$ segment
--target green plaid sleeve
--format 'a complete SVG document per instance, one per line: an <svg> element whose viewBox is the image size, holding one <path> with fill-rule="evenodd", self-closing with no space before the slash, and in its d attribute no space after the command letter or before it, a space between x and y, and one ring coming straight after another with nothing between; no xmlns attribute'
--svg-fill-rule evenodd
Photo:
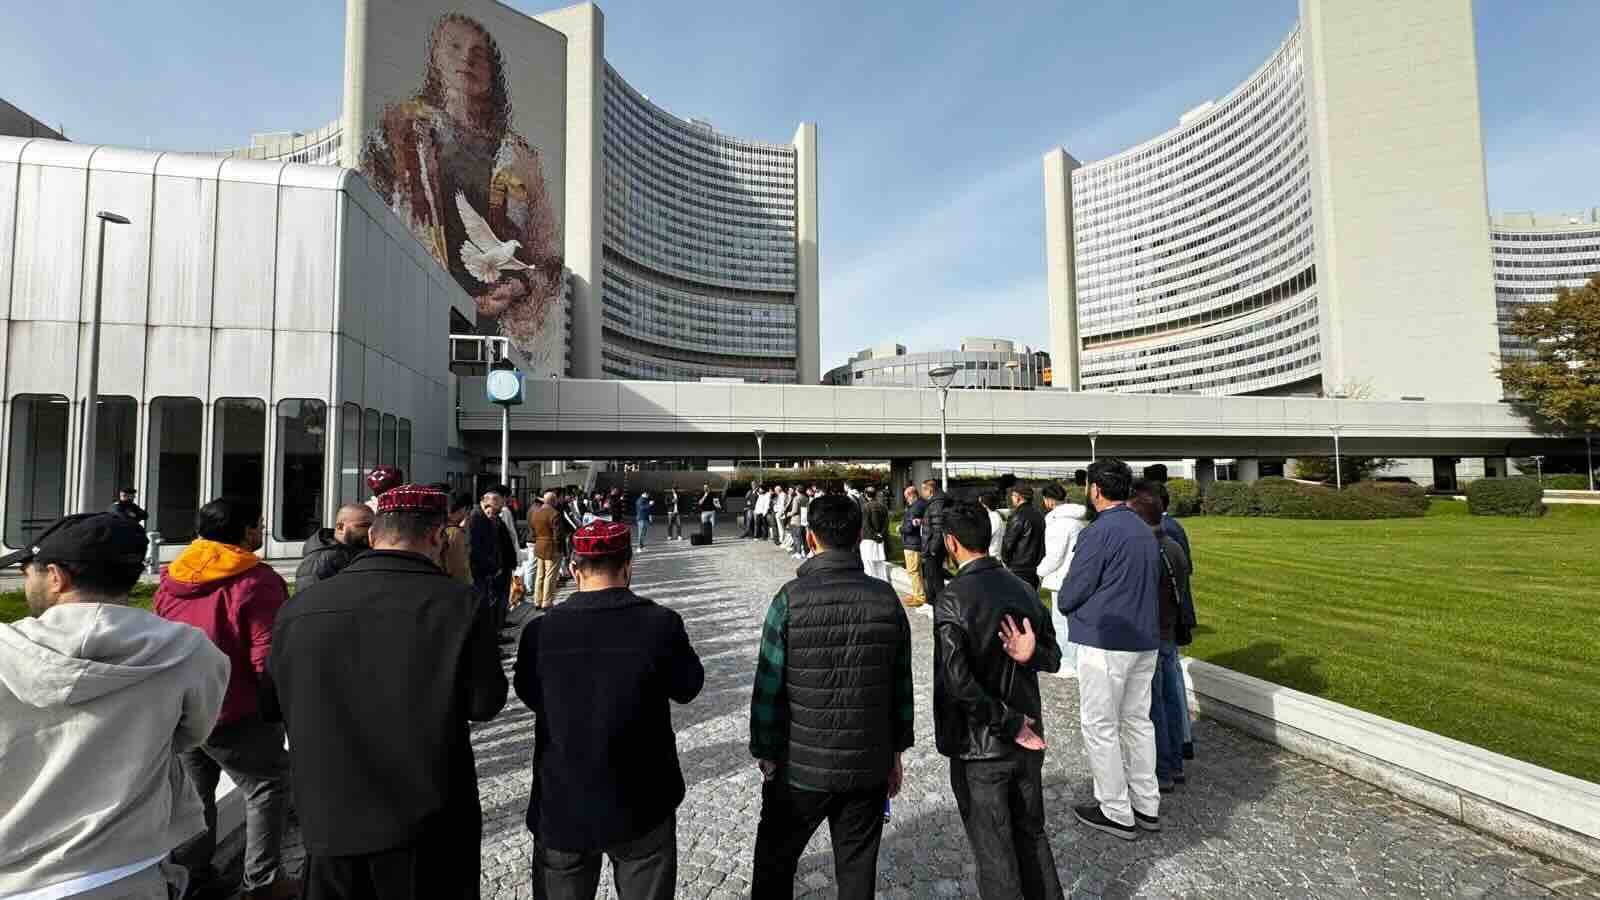
<svg viewBox="0 0 1600 900"><path fill-rule="evenodd" d="M902 613L901 622L902 636L895 666L895 703L897 711L894 736L894 752L902 752L912 746L914 738L915 697L912 670L912 645L909 625Z"/></svg>
<svg viewBox="0 0 1600 900"><path fill-rule="evenodd" d="M780 590L771 603L763 627L755 677L751 708L750 733L750 751L754 758L780 762L786 754L788 711L784 690L788 604L787 594Z"/></svg>

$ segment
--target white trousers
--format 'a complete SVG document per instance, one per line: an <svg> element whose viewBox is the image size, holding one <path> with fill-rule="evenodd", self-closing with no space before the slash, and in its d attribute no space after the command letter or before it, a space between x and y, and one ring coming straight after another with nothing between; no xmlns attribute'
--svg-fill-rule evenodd
<svg viewBox="0 0 1600 900"><path fill-rule="evenodd" d="M1135 824L1133 811L1152 817L1159 815L1160 793L1155 771L1156 757L1154 730L1150 717L1152 684L1158 651L1114 651L1074 644L1078 673L1082 737L1095 783L1095 795L1106 818L1129 827Z"/></svg>
<svg viewBox="0 0 1600 900"><path fill-rule="evenodd" d="M872 577L889 583L890 579L883 542L864 540L860 544L860 555L863 561L865 572Z"/></svg>

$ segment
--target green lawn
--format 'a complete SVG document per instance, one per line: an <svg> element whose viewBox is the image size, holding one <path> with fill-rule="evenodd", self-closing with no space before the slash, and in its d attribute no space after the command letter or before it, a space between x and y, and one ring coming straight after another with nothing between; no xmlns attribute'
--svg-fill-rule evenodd
<svg viewBox="0 0 1600 900"><path fill-rule="evenodd" d="M1194 589L1201 625L1188 655L1572 775L1600 783L1600 532L1600 507L1552 506L1549 516L1536 520L1468 516L1463 503L1438 501L1426 519L1336 522L1204 517L1185 519L1197 561Z"/></svg>

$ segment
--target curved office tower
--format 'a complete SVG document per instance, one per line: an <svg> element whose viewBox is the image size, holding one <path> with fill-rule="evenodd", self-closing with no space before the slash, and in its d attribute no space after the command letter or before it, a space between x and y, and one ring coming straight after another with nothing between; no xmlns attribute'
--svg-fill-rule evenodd
<svg viewBox="0 0 1600 900"><path fill-rule="evenodd" d="M1216 394L1337 394L1352 390L1377 399L1494 400L1499 392L1475 51L1470 0L1300 0L1300 22L1262 65L1227 96L1186 112L1174 129L1106 159L1081 164L1059 148L1044 156L1048 281L1056 385L1081 390Z"/></svg>
<svg viewBox="0 0 1600 900"><path fill-rule="evenodd" d="M601 295L602 373L608 377L677 380L730 376L753 382L794 383L799 379L797 196L800 151L794 146L762 143L728 136L701 122L682 120L647 100L608 65L605 70L603 129L605 193Z"/></svg>
<svg viewBox="0 0 1600 900"><path fill-rule="evenodd" d="M1506 359L1531 359L1534 349L1524 340L1506 333L1505 328L1520 309L1527 305L1553 301L1559 287L1578 288L1600 273L1600 207L1570 214L1506 213L1493 218L1491 237L1494 257L1496 302L1501 331L1501 354Z"/></svg>

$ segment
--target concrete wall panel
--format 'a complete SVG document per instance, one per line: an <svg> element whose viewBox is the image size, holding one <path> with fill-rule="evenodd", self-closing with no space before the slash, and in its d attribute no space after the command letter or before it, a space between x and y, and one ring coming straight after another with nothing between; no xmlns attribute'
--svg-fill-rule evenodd
<svg viewBox="0 0 1600 900"><path fill-rule="evenodd" d="M211 400L224 397L236 397L268 399L270 391L270 377L273 348L272 332L265 329L219 329L213 331L211 374L210 378ZM269 365L262 365L260 361L269 361Z"/></svg>
<svg viewBox="0 0 1600 900"><path fill-rule="evenodd" d="M277 189L275 185L222 180L219 184L215 293L213 324L219 328L272 328L274 315L275 253L277 230Z"/></svg>
<svg viewBox="0 0 1600 900"><path fill-rule="evenodd" d="M338 246L337 212L342 196L333 192L305 187L281 187L279 193L279 217L277 226L276 307L275 327L280 330L332 331L333 325L336 254L330 251Z"/></svg>
<svg viewBox="0 0 1600 900"><path fill-rule="evenodd" d="M138 398L144 395L144 376L146 361L145 345L147 330L144 326L113 323L105 323L101 330L98 393L105 395L124 395ZM80 344L78 392L80 396L87 392L90 328L86 325L80 328Z"/></svg>
<svg viewBox="0 0 1600 900"><path fill-rule="evenodd" d="M599 431L612 431L618 428L620 393L623 382L613 381L586 381L560 380L560 421L573 428L586 428Z"/></svg>
<svg viewBox="0 0 1600 900"><path fill-rule="evenodd" d="M77 367L79 330L77 323L53 321L19 321L13 320L8 329L8 340L6 398L11 398L23 393L60 394L70 397L76 396L75 372Z"/></svg>
<svg viewBox="0 0 1600 900"><path fill-rule="evenodd" d="M372 228L371 220L360 205L346 198L340 243L340 277L337 330L343 334L361 340L366 338L366 311L362 296L372 276L368 245Z"/></svg>
<svg viewBox="0 0 1600 900"><path fill-rule="evenodd" d="M18 178L10 318L65 321L78 321L84 254L84 210L87 197L87 175L83 169L26 164L27 153Z"/></svg>
<svg viewBox="0 0 1600 900"><path fill-rule="evenodd" d="M150 399L161 396L206 398L209 374L212 336L209 327L157 326L148 329L142 347L146 355L145 399Z"/></svg>
<svg viewBox="0 0 1600 900"><path fill-rule="evenodd" d="M286 398L312 398L326 401L330 399L330 387L331 357L334 338L331 334L305 331L279 331L274 334L274 358L272 396L275 400Z"/></svg>
<svg viewBox="0 0 1600 900"><path fill-rule="evenodd" d="M17 183L20 167L12 162L0 161L0 319L10 318L10 296L13 277L15 224L16 220Z"/></svg>
<svg viewBox="0 0 1600 900"><path fill-rule="evenodd" d="M102 211L120 214L130 219L129 225L107 224L102 301L102 321L143 324L147 319L155 156L138 151L120 151L108 148L95 156L96 169L89 174L87 206L84 215L84 253L80 316L85 323L92 317L100 226L96 213ZM117 165L117 170L101 169L102 165Z"/></svg>
<svg viewBox="0 0 1600 900"><path fill-rule="evenodd" d="M151 218L151 271L148 321L155 325L208 326L212 323L212 294L216 260L216 222L218 186L215 180L160 174L155 179L153 212Z"/></svg>
<svg viewBox="0 0 1600 900"><path fill-rule="evenodd" d="M338 338L339 356L339 364L336 376L339 380L339 402L352 402L363 406L366 369L366 349L358 342L341 334Z"/></svg>
<svg viewBox="0 0 1600 900"><path fill-rule="evenodd" d="M868 388L850 388L838 390L834 396L839 423L837 430L842 433L880 433L884 430L885 398L884 392Z"/></svg>
<svg viewBox="0 0 1600 900"><path fill-rule="evenodd" d="M382 354L370 347L366 347L364 351L365 385L362 401L363 406L385 411L386 395L388 373Z"/></svg>

